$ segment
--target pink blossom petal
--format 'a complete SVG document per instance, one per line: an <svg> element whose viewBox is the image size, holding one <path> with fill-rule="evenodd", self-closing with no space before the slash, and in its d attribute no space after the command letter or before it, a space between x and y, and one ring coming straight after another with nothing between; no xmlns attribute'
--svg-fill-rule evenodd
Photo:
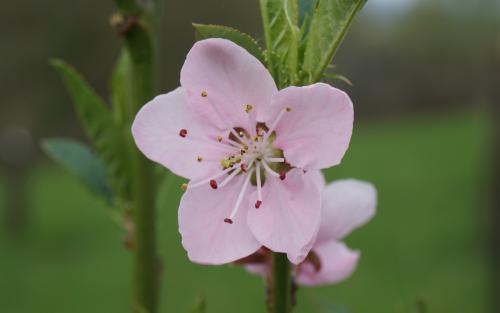
<svg viewBox="0 0 500 313"><path fill-rule="evenodd" d="M326 180L321 170L312 170L308 172L311 175L315 182L318 188L320 188L320 190L323 190L325 188L326 184Z"/></svg>
<svg viewBox="0 0 500 313"><path fill-rule="evenodd" d="M182 88L178 88L173 91L163 95L158 96L144 106L138 113L132 126L132 133L137 146L148 158L163 165L176 174L189 179L204 177L212 173L219 165L215 162L200 162L196 159L201 156L205 159L220 159L232 151L217 142L215 134L196 119L186 105L184 92Z"/></svg>
<svg viewBox="0 0 500 313"><path fill-rule="evenodd" d="M186 190L181 200L179 211L179 230L182 237L182 244L187 251L189 259L193 262L204 264L222 264L232 262L252 254L262 246L254 237L247 226L247 201L243 201L242 205L230 224L223 222L230 214L236 202L239 193L246 177L242 175L233 179L231 183L219 189L215 190L208 185Z"/></svg>
<svg viewBox="0 0 500 313"><path fill-rule="evenodd" d="M308 173L304 174L302 170L291 169L284 180L267 175L263 190L263 200L259 209L251 208L248 212L248 222L251 230L257 240L272 251L286 253L290 261L296 264L301 262L307 255L312 246L319 227L320 218L321 194L313 175ZM255 192L250 199L251 204L256 202L257 196Z"/></svg>
<svg viewBox="0 0 500 313"><path fill-rule="evenodd" d="M222 39L208 39L197 42L189 52L181 72L181 86L187 90L189 106L195 111L220 129L243 127L250 131L255 130L255 116L262 110L268 108L272 96L277 90L275 83L268 71L260 62L243 48L228 40ZM251 112L247 113L244 108L248 104L252 106Z"/></svg>
<svg viewBox="0 0 500 313"><path fill-rule="evenodd" d="M312 286L337 283L349 277L354 271L357 265L360 254L360 252L351 250L342 242L332 241L316 245L313 249L314 253L318 256L320 263L320 267L319 272L311 263L307 262L300 264L299 268L299 272L296 278L298 283L298 284Z"/></svg>
<svg viewBox="0 0 500 313"><path fill-rule="evenodd" d="M371 183L353 179L337 180L330 184L323 190L322 199L322 214L320 230L319 231L317 241L320 242L343 238L356 228L364 224L372 218L375 212L377 196L375 187Z"/></svg>
<svg viewBox="0 0 500 313"><path fill-rule="evenodd" d="M265 117L266 124L271 124L283 110L290 107L291 111L284 113L275 129L277 136L274 145L283 150L286 158L292 165L304 169L316 169L327 168L339 164L348 147L352 132L353 122L353 105L347 93L323 83L318 83L304 87L289 87L282 90L273 97L271 108Z"/></svg>

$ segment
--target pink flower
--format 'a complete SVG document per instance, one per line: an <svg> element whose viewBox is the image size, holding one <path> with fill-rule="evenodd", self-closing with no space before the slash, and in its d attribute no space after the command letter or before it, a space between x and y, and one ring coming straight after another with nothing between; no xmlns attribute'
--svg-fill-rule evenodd
<svg viewBox="0 0 500 313"><path fill-rule="evenodd" d="M337 283L349 277L356 268L360 252L349 249L341 240L353 230L369 221L375 213L377 195L374 186L369 183L352 179L334 181L325 187L322 194L322 216L321 225L315 242L311 251L304 261L295 267L296 280L298 284L311 286ZM248 271L264 276L268 275L269 263L268 252L260 250L258 254L248 258L245 266Z"/></svg>
<svg viewBox="0 0 500 313"><path fill-rule="evenodd" d="M340 162L348 146L352 131L353 115L352 103L345 93L326 84L320 83L304 87L291 87L278 91L272 78L264 66L244 49L228 40L208 39L196 43L188 54L180 75L181 86L173 91L157 97L143 107L137 115L132 128L133 136L138 147L148 158L163 165L176 174L190 180L181 201L179 211L179 230L182 236L182 243L193 263L218 264L231 262L251 254L263 246L277 252L287 253L291 262L300 263L308 253L317 234L320 222L320 189L316 183L314 170L334 166Z"/></svg>

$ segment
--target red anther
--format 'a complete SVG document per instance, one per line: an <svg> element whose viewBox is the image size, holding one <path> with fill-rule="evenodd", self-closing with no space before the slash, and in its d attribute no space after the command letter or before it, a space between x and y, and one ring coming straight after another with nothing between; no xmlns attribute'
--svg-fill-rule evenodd
<svg viewBox="0 0 500 313"><path fill-rule="evenodd" d="M286 178L286 173L283 169L281 172L280 170L279 177L282 181L283 180Z"/></svg>
<svg viewBox="0 0 500 313"><path fill-rule="evenodd" d="M262 203L262 201L261 200L257 200L255 204L255 208L257 209L260 208L260 207Z"/></svg>
<svg viewBox="0 0 500 313"><path fill-rule="evenodd" d="M184 138L185 138L187 134L187 130L185 129L181 129L179 132L179 136L183 137Z"/></svg>
<svg viewBox="0 0 500 313"><path fill-rule="evenodd" d="M232 219L228 218L226 218L225 217L224 222L229 224L233 224L233 223Z"/></svg>
<svg viewBox="0 0 500 313"><path fill-rule="evenodd" d="M218 187L217 182L214 180L210 180L210 185L213 189L217 189Z"/></svg>
<svg viewBox="0 0 500 313"><path fill-rule="evenodd" d="M247 171L247 165L244 163L243 162L240 166L241 170L246 173Z"/></svg>

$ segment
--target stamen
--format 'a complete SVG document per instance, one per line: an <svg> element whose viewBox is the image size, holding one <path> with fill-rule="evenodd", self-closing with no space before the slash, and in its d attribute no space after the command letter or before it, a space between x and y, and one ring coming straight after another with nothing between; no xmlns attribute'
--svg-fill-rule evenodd
<svg viewBox="0 0 500 313"><path fill-rule="evenodd" d="M207 93L204 89L201 93L202 98L203 97L207 97Z"/></svg>
<svg viewBox="0 0 500 313"><path fill-rule="evenodd" d="M218 187L216 180L210 180L210 185L213 189L217 189Z"/></svg>
<svg viewBox="0 0 500 313"><path fill-rule="evenodd" d="M222 136L218 136L216 137L218 142L222 142L223 138Z"/></svg>
<svg viewBox="0 0 500 313"><path fill-rule="evenodd" d="M266 158L264 159L268 162L275 163L280 163L285 162L285 159L283 158Z"/></svg>
<svg viewBox="0 0 500 313"><path fill-rule="evenodd" d="M184 139L187 135L187 130L185 129L181 129L179 132L179 136L183 137Z"/></svg>
<svg viewBox="0 0 500 313"><path fill-rule="evenodd" d="M252 111L253 107L251 104L246 104L244 109L246 113L250 113Z"/></svg>
<svg viewBox="0 0 500 313"><path fill-rule="evenodd" d="M197 160L198 162L202 162L203 161L203 157L199 156L198 155Z"/></svg>
<svg viewBox="0 0 500 313"><path fill-rule="evenodd" d="M188 188L193 188L198 187L204 185L212 180L218 179L220 177L226 174L232 170L233 170L232 168L228 168L219 173L201 181L191 184L191 182L188 183Z"/></svg>
<svg viewBox="0 0 500 313"><path fill-rule="evenodd" d="M290 112L291 110L291 108L287 107L281 111L278 115L273 123L269 129L266 133L265 135L265 139L267 139L272 133L275 129L278 124L282 118L285 112Z"/></svg>
<svg viewBox="0 0 500 313"><path fill-rule="evenodd" d="M248 168L246 164L244 163L243 163L239 166L241 167L241 171L245 173L246 173Z"/></svg>
<svg viewBox="0 0 500 313"><path fill-rule="evenodd" d="M232 219L228 218L226 218L225 217L224 222L229 224L233 224L233 223Z"/></svg>
<svg viewBox="0 0 500 313"><path fill-rule="evenodd" d="M252 172L248 174L237 198L236 203L229 217L229 220L233 221L232 220L237 213L248 185L250 181L251 176L253 171Z"/></svg>
<svg viewBox="0 0 500 313"><path fill-rule="evenodd" d="M281 170L279 174L279 178L282 180L284 180L286 177L286 172L285 170Z"/></svg>
<svg viewBox="0 0 500 313"><path fill-rule="evenodd" d="M237 174L241 172L241 167L239 167L236 169L220 183L220 188L221 188L228 184Z"/></svg>
<svg viewBox="0 0 500 313"><path fill-rule="evenodd" d="M233 140L228 138L227 141L232 144L239 148L243 147L243 144L237 142Z"/></svg>
<svg viewBox="0 0 500 313"><path fill-rule="evenodd" d="M228 144L203 138L195 138L191 137L188 139L195 141L197 141L203 143L209 144L216 147L224 149L228 149L239 152L240 149L235 147ZM181 137L186 137L181 135L183 134L180 133Z"/></svg>
<svg viewBox="0 0 500 313"><path fill-rule="evenodd" d="M187 190L188 184L184 183L181 185L181 189L184 191Z"/></svg>
<svg viewBox="0 0 500 313"><path fill-rule="evenodd" d="M279 174L272 170L266 162L267 161L262 160L262 162L261 162L264 167L266 172L271 175L275 177L276 177L280 178L280 174Z"/></svg>
<svg viewBox="0 0 500 313"><path fill-rule="evenodd" d="M255 208L259 208L262 203L262 193L261 174L261 170L260 163L257 163L256 166L256 171L257 189L257 201L255 204Z"/></svg>

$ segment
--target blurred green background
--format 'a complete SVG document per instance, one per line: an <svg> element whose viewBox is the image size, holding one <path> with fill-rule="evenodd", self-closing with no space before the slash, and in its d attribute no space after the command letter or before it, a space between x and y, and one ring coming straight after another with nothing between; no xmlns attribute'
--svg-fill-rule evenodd
<svg viewBox="0 0 500 313"><path fill-rule="evenodd" d="M349 245L362 251L359 269L348 281L328 287L299 289L297 313L331 313L328 302L354 313L401 312L499 312L497 282L498 268L493 237L498 233L500 222L492 217L496 208L494 184L498 159L495 155L498 98L500 42L498 27L500 6L496 0L457 1L370 0L355 22L334 62L337 71L352 79L354 86L334 81L330 83L348 91L354 100L357 117L351 146L342 164L327 171L328 180L353 177L373 182L379 190L378 212L374 220L348 237ZM29 0L20 2L1 1L0 89L0 312L18 313L29 312L128 312L131 302L131 256L122 245L124 233L111 209L87 191L75 178L58 168L40 152L39 143L44 137L59 136L84 138L68 97L59 79L46 63L50 57L61 57L82 71L102 95L106 95L108 76L121 44L107 23L113 8L111 1L42 1ZM235 266L208 267L189 263L177 232L177 207L180 196L180 179L171 176L163 182L158 198L159 246L165 265L161 290L162 312L188 312L198 296L207 296L208 312L264 312L264 282ZM158 74L160 78L159 92L165 92L178 86L180 66L194 39L190 22L222 24L235 27L262 39L257 1L164 1L161 10Z"/></svg>

